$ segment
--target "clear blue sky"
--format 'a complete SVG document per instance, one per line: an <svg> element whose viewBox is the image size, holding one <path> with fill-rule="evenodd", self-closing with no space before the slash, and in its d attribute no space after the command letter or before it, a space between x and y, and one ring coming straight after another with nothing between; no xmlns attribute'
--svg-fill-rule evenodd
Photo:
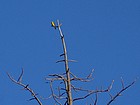
<svg viewBox="0 0 140 105"><path fill-rule="evenodd" d="M94 81L85 85L86 84L77 83L77 86L81 86L92 89L100 88L101 86L106 87L110 84L112 80L115 80L111 93L115 94L117 92L121 89L120 77L123 77L126 85L133 81L136 77L140 77L140 0L91 0L85 1L87 0L0 0L0 87L1 85L0 94L0 105L37 105L36 101L26 101L31 98L30 94L22 89L21 87L14 84L7 78L6 72L8 72L17 79L22 67L24 68L24 73L23 82L26 84L30 84L30 87L34 89L41 96L46 97L50 95L49 86L45 82L44 78L49 74L56 73L60 73L64 72L64 67L62 63L56 65L55 61L60 60L59 54L61 54L62 50L61 41L59 37L58 31L53 29L50 24L51 21L56 21L58 18L62 23L62 29L66 39L68 53L69 59L74 59L78 61L77 63L70 63L70 70L77 75L81 77L86 76L94 67L95 71L93 75ZM139 105L140 103L139 96L140 98L140 81L139 78L135 85L122 94L112 105ZM109 99L109 95L99 95L98 105L104 105ZM89 98L87 101L76 102L74 105L84 105L91 102ZM44 105L50 105L51 100L47 101L43 100Z"/></svg>

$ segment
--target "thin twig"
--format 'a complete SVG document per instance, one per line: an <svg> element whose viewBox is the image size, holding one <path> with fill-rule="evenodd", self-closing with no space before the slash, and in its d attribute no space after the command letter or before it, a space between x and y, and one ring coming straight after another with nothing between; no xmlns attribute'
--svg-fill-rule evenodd
<svg viewBox="0 0 140 105"><path fill-rule="evenodd" d="M124 88L124 81L122 77L121 78L121 82L123 90Z"/></svg>
<svg viewBox="0 0 140 105"><path fill-rule="evenodd" d="M87 77L87 79L92 78L92 77L94 70L93 68L91 72Z"/></svg>
<svg viewBox="0 0 140 105"><path fill-rule="evenodd" d="M98 93L96 93L96 98L94 104L95 105L97 105L98 95Z"/></svg>
<svg viewBox="0 0 140 105"><path fill-rule="evenodd" d="M56 63L63 62L65 62L65 60L60 60L56 61ZM78 62L75 60L67 60L67 62Z"/></svg>
<svg viewBox="0 0 140 105"><path fill-rule="evenodd" d="M22 71L17 81L17 82L21 82L22 80L22 78L24 71L22 67Z"/></svg>
<svg viewBox="0 0 140 105"><path fill-rule="evenodd" d="M75 81L88 82L94 79L92 77L92 71L86 78L80 78L75 75L74 74L70 72L70 74L74 77L72 78L71 79L72 82L74 80ZM90 77L87 77L89 76L90 74Z"/></svg>

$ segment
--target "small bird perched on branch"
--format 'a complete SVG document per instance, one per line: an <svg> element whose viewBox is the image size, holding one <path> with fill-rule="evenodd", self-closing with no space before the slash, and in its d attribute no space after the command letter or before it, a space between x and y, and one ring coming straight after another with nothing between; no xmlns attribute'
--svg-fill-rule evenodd
<svg viewBox="0 0 140 105"><path fill-rule="evenodd" d="M55 28L55 29L61 26L62 24L57 25L59 26L55 25L55 24L52 20L51 25L51 26Z"/></svg>
<svg viewBox="0 0 140 105"><path fill-rule="evenodd" d="M51 22L52 28L53 26L56 30L56 26L57 27L53 21Z"/></svg>

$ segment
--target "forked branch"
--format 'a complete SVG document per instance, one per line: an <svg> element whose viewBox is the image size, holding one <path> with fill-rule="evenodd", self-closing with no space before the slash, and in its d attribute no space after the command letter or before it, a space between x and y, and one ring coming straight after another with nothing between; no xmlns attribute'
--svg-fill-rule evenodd
<svg viewBox="0 0 140 105"><path fill-rule="evenodd" d="M106 104L109 105L110 105L117 97L121 95L122 91L123 92L129 88L133 85L135 85L133 84L137 81L135 80L131 83L125 87L124 88L124 83L123 78L122 80L121 78L122 88L115 96L111 96L111 100Z"/></svg>
<svg viewBox="0 0 140 105"><path fill-rule="evenodd" d="M78 89L81 91L87 91L88 92L85 96L73 99L73 101L77 101L83 99L84 99L90 96L90 95L99 93L108 92L110 91L114 82L114 80L113 80L109 87L107 89L103 90L104 89L98 90L88 90ZM97 99L95 100L97 101ZM96 96L96 98L97 98L97 97ZM96 103L97 103L98 102L96 102Z"/></svg>
<svg viewBox="0 0 140 105"><path fill-rule="evenodd" d="M7 71L7 74L10 79L10 80L18 85L22 86L23 88L24 89L30 92L33 98L29 99L30 100L34 100L35 99L38 103L39 105L43 105L42 104L38 97L37 98L37 94L35 94L35 93L30 87L29 89L29 84L26 85L22 83L22 79L24 71L22 68L22 71L18 79L19 80L15 80Z"/></svg>

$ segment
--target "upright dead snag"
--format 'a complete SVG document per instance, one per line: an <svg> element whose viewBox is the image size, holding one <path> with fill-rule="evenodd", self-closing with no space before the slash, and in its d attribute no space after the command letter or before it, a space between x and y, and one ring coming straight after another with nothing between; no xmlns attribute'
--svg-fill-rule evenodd
<svg viewBox="0 0 140 105"><path fill-rule="evenodd" d="M79 82L77 81L84 82L88 82L93 80L92 74L93 76L94 68L89 75L84 78L80 78L76 76L76 75L71 72L70 71L68 63L71 61L71 62L75 62L75 60L69 60L67 54L66 45L63 33L62 32L61 27L59 26L63 25L59 23L59 20L57 20L57 24L56 24L53 22L51 22L51 24L54 29L58 29L62 43L63 49L63 53L59 56L62 57L63 57L63 59L56 62L56 63L63 62L64 62L65 66L65 73L59 74L51 74L48 76L52 78L46 78L46 80L50 81L51 95L48 97L52 97L54 100L56 105L57 104L62 105L62 101L60 100L64 99L65 101L65 103L63 105L71 105L76 101L82 100L85 99L90 96L93 97L92 95L95 95L95 99L93 100L93 104L96 105L97 105L98 99L98 95L101 93L108 93L111 97L111 98L107 104L108 105L110 105L122 92L126 90L130 87L136 82L134 80L132 83L125 87L122 79L122 88L117 94L113 96L110 93L110 89L111 91L114 81L113 79L111 83L107 88L103 89L102 86L99 90L99 88L91 90L89 89L84 89L81 87L76 87L76 86L72 84L72 80L73 81ZM52 84L53 86L54 81L59 81L60 84L64 84L65 87L58 86L57 89L58 92L56 94L53 89L53 88ZM72 98L72 93L79 93L77 92L82 92L85 94L78 97L76 97L78 96L74 97L74 94Z"/></svg>
<svg viewBox="0 0 140 105"><path fill-rule="evenodd" d="M63 61L65 62L65 66L66 78L67 78L66 83L66 89L67 97L67 101L68 105L72 105L73 101L71 91L71 85L70 72L68 64L68 60L66 46L64 38L64 36L60 27L61 25L59 22L59 20L57 20L57 24L59 24L57 26L59 31L62 42L63 49L63 53L62 56L64 56L64 60Z"/></svg>

